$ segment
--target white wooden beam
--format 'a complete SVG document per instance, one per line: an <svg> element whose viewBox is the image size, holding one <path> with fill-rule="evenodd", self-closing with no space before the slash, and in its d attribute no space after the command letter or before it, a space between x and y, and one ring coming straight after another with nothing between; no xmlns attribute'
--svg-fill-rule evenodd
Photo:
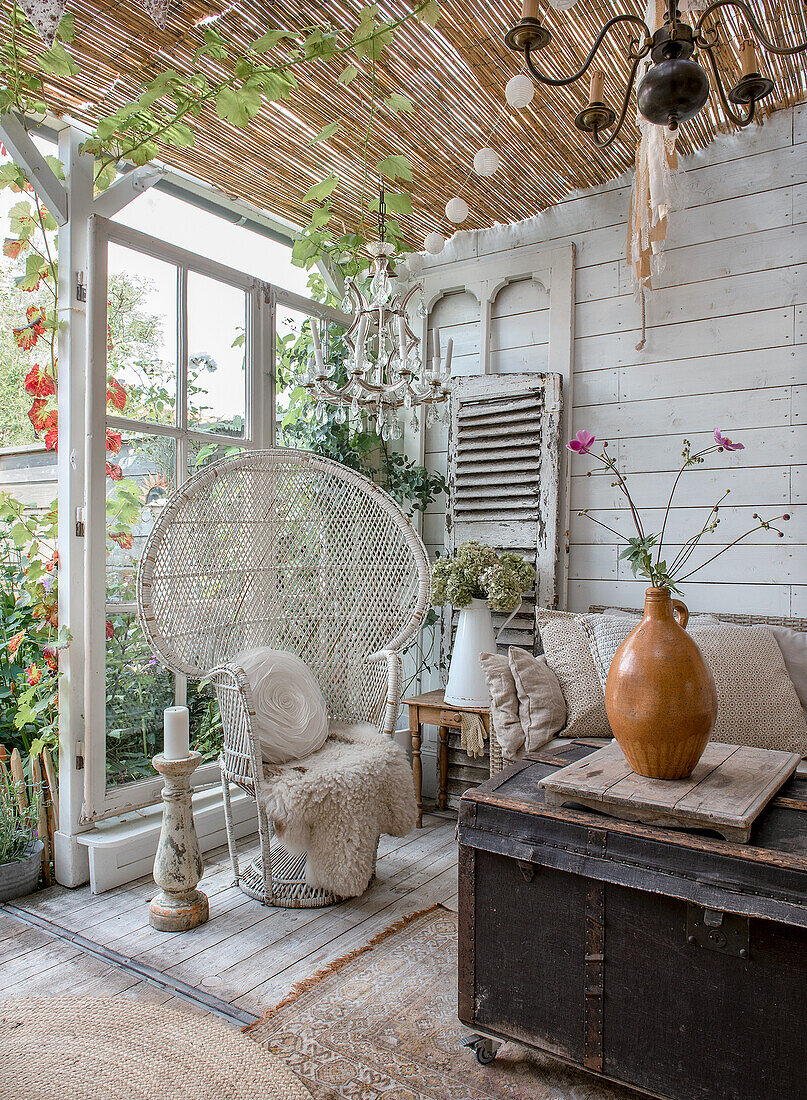
<svg viewBox="0 0 807 1100"><path fill-rule="evenodd" d="M149 189L165 175L165 169L151 165L144 165L135 168L118 179L106 190L100 193L94 200L93 213L105 218L111 218L135 198Z"/></svg>
<svg viewBox="0 0 807 1100"><path fill-rule="evenodd" d="M12 112L0 116L0 136L15 163L26 175L39 197L60 226L66 225L68 218L68 196L67 191L35 145L18 116Z"/></svg>
<svg viewBox="0 0 807 1100"><path fill-rule="evenodd" d="M58 605L59 624L71 633L71 644L60 653L59 714L59 827L55 839L55 865L57 882L71 888L87 881L89 874L88 850L77 843L84 792L82 768L86 742L83 685L84 651L84 541L82 522L84 499L85 457L84 400L87 350L86 329L86 306L78 290L78 272L87 270L87 232L93 185L93 158L78 151L85 137L70 126L59 134L59 154L65 169L71 217L65 228L59 232L58 251L59 351L58 423L59 437L58 456L59 568Z"/></svg>

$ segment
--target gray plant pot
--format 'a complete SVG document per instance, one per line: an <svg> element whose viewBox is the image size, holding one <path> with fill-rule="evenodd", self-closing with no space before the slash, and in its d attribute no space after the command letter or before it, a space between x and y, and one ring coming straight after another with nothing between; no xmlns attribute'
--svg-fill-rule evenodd
<svg viewBox="0 0 807 1100"><path fill-rule="evenodd" d="M17 861L0 864L0 902L8 901L32 893L36 888L38 881L44 843L40 840L35 840L25 857Z"/></svg>

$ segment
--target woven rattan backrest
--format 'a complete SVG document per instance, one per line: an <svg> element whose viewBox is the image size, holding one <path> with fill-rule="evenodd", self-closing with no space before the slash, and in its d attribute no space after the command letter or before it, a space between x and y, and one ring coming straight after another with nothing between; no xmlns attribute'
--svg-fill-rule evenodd
<svg viewBox="0 0 807 1100"><path fill-rule="evenodd" d="M429 594L429 568L425 547L398 505L373 482L337 463L300 450L282 449L247 452L204 468L168 500L146 543L138 580L138 599L143 629L154 652L172 669L196 679L251 647L267 646L297 653L317 677L333 718L366 718L367 656L385 649L397 650L414 634L425 612Z"/></svg>
<svg viewBox="0 0 807 1100"><path fill-rule="evenodd" d="M746 613L698 612L698 614L709 614L722 621L738 625L772 625L783 626L801 632L807 632L807 618L799 617L772 616L758 615ZM589 609L590 613L602 613L610 609L603 605L591 605ZM626 611L639 615L643 613L637 609L619 607L613 610Z"/></svg>

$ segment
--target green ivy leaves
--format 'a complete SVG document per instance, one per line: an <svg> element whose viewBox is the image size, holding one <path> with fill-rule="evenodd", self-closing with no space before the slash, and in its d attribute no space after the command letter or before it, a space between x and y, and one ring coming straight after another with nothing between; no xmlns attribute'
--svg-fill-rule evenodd
<svg viewBox="0 0 807 1100"><path fill-rule="evenodd" d="M327 199L337 187L339 180L335 174L331 174L325 179L310 188L303 198L303 202L318 202Z"/></svg>
<svg viewBox="0 0 807 1100"><path fill-rule="evenodd" d="M245 126L259 111L262 103L261 91L257 88L246 84L239 89L223 86L218 92L215 98L215 108L218 116L235 125L241 127Z"/></svg>
<svg viewBox="0 0 807 1100"><path fill-rule="evenodd" d="M394 181L400 179L409 182L413 181L412 170L408 159L402 155L397 154L388 156L376 164L376 170L377 172Z"/></svg>

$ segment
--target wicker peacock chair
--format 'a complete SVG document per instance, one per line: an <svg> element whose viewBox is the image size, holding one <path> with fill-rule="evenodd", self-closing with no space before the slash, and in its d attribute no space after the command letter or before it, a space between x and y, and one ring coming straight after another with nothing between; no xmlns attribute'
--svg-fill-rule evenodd
<svg viewBox="0 0 807 1100"><path fill-rule="evenodd" d="M261 645L298 654L319 681L331 719L350 722L371 721L391 736L398 718L401 690L401 650L417 630L429 601L429 565L424 545L399 506L373 482L338 463L303 451L282 448L245 452L202 469L168 500L147 541L138 578L138 602L143 630L155 654L173 671L215 683L223 723L224 743L220 760L228 841L236 881L247 894L265 903L288 907L318 907L333 903L337 897L305 883L305 855L291 856L277 840L256 794L263 777L260 748L249 719L255 708L244 672L228 663L242 651ZM238 786L256 800L261 854L245 869L239 868L231 813L230 784Z"/></svg>

